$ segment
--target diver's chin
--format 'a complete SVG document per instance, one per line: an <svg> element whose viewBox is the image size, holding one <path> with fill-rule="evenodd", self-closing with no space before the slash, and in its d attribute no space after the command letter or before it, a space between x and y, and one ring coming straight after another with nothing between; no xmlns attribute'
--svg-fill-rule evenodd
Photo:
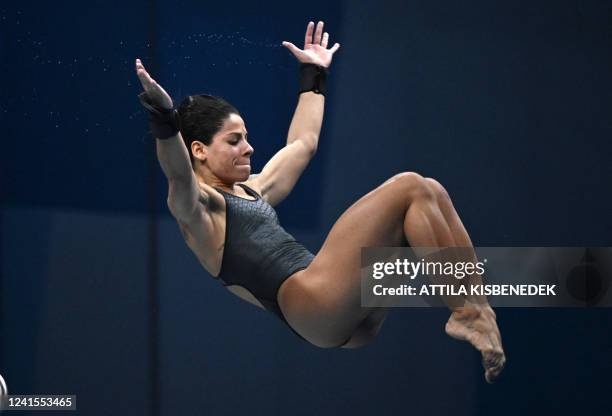
<svg viewBox="0 0 612 416"><path fill-rule="evenodd" d="M236 182L242 182L246 181L250 177L251 171L251 170L250 166L236 166L240 169L236 169L236 173L235 177L237 178Z"/></svg>
<svg viewBox="0 0 612 416"><path fill-rule="evenodd" d="M237 171L239 171L241 175L244 174L246 174L248 178L251 172L251 168L250 164L245 164L243 165L235 165L237 169Z"/></svg>

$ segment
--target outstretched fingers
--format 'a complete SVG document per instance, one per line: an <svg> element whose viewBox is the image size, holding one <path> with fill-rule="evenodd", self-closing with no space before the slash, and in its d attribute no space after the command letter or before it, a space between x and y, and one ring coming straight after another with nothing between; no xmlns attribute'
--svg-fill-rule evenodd
<svg viewBox="0 0 612 416"><path fill-rule="evenodd" d="M155 82L148 73L144 67L140 59L136 59L135 68L136 66L136 72L140 82L142 86L145 91Z"/></svg>
<svg viewBox="0 0 612 416"><path fill-rule="evenodd" d="M149 74L144 67L140 59L136 59L135 65L136 73L143 88L149 98L153 103L155 105L161 108L168 109L172 109L173 105L172 99L169 95Z"/></svg>
<svg viewBox="0 0 612 416"><path fill-rule="evenodd" d="M316 45L321 45L322 37L323 32L324 22L320 21L317 24L315 32L314 37L313 43Z"/></svg>
<svg viewBox="0 0 612 416"><path fill-rule="evenodd" d="M329 35L326 31L323 35L322 39L321 44L322 47L327 49L329 39Z"/></svg>
<svg viewBox="0 0 612 416"><path fill-rule="evenodd" d="M135 61L135 67L137 72L139 72L144 71L146 74L146 71L143 64L142 64L141 60L137 58Z"/></svg>
<svg viewBox="0 0 612 416"><path fill-rule="evenodd" d="M295 56L299 59L300 57L303 53L303 51L301 50L292 43L287 41L283 41L282 44L284 46Z"/></svg>
<svg viewBox="0 0 612 416"><path fill-rule="evenodd" d="M314 22L310 21L307 25L307 27L305 35L304 48L313 43L313 42Z"/></svg>
<svg viewBox="0 0 612 416"><path fill-rule="evenodd" d="M311 20L307 25L303 49L298 48L293 43L283 40L282 45L286 47L301 63L309 63L321 66L327 69L331 63L334 53L339 49L340 45L336 42L331 49L328 49L329 41L330 36L328 32L324 32L324 22L320 21L315 25Z"/></svg>

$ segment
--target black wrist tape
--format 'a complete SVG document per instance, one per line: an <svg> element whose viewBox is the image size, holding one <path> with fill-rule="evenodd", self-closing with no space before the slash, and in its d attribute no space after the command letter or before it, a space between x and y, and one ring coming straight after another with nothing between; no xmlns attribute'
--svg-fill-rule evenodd
<svg viewBox="0 0 612 416"><path fill-rule="evenodd" d="M318 94L325 95L326 93L326 85L327 69L323 67L313 64L300 64L300 93L311 91Z"/></svg>
<svg viewBox="0 0 612 416"><path fill-rule="evenodd" d="M165 109L154 106L151 102L145 91L138 96L141 103L147 110L149 113L149 120L150 130L153 136L161 140L165 140L176 135L180 131L179 116L176 109Z"/></svg>

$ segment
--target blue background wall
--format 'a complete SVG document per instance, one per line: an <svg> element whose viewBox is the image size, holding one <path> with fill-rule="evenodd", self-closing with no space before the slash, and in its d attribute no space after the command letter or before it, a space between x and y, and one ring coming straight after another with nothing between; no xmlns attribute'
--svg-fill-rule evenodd
<svg viewBox="0 0 612 416"><path fill-rule="evenodd" d="M256 171L281 147L296 100L296 62L280 44L283 39L300 43L307 20L325 19L333 40L343 44L332 65L326 118L318 154L290 198L279 207L280 220L315 253L334 221L352 202L395 173L410 170L439 179L446 187L477 246L611 246L612 118L612 9L608 2L541 1L500 4L480 0L461 5L448 1L314 2L305 7L282 2L214 4L193 1L23 3L0 6L0 124L4 129L0 158L0 290L0 370L12 393L77 393L79 413L91 415L120 414L343 414L402 413L448 415L610 413L611 310L498 309L497 313L509 362L503 378L494 386L484 384L478 353L442 333L448 313L440 309L393 311L376 343L359 350L320 350L303 343L273 318L236 298L211 281L183 242L165 206L166 184L154 158L144 115L135 97L141 91L133 70L133 58L139 57L176 100L190 93L207 92L224 96L240 108L254 142Z"/></svg>

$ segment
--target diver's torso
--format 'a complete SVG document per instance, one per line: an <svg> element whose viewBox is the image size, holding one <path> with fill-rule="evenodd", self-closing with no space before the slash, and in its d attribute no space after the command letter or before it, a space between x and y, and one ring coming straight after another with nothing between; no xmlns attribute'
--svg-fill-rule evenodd
<svg viewBox="0 0 612 416"><path fill-rule="evenodd" d="M202 194L200 212L189 225L177 220L185 242L196 256L201 264L215 279L221 272L226 234L226 216L227 208L224 196L214 188L206 184L199 183ZM228 290L244 300L263 308L260 302L245 288L238 285L226 285ZM240 186L235 186L233 194L248 201L255 201L254 197L250 195ZM261 191L256 183L250 181L244 183L261 195Z"/></svg>

